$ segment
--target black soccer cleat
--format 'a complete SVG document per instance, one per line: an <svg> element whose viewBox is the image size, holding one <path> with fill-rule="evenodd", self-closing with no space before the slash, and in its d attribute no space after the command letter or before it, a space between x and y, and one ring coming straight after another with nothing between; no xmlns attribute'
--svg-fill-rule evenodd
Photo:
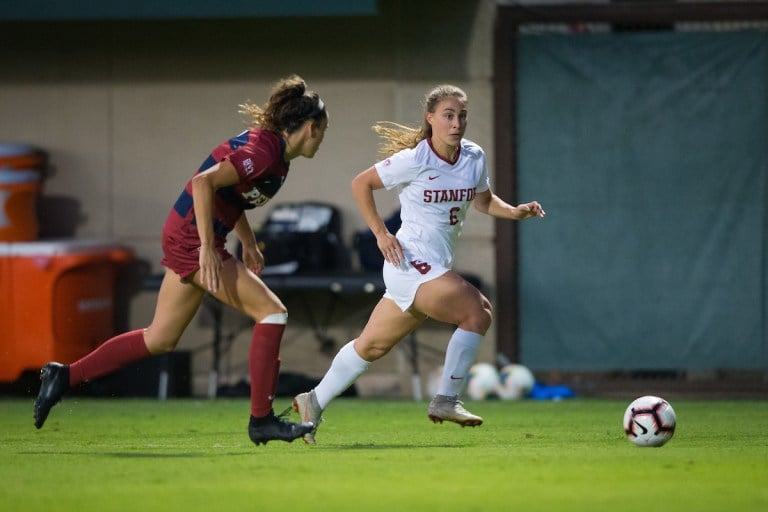
<svg viewBox="0 0 768 512"><path fill-rule="evenodd" d="M58 363L52 362L46 364L40 371L41 386L37 397L34 403L34 423L36 428L40 429L43 425L47 418L51 408L60 401L62 397L69 388L69 366Z"/></svg>
<svg viewBox="0 0 768 512"><path fill-rule="evenodd" d="M271 440L278 440L290 442L307 434L314 429L313 423L296 423L288 421L284 419L285 413L278 416L277 417L272 410L267 416L260 418L250 417L248 431L250 439L257 445L264 444Z"/></svg>

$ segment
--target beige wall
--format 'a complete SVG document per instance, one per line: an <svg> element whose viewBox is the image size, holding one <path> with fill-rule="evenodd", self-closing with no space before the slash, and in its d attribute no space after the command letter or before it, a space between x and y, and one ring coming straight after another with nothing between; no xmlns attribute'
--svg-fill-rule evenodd
<svg viewBox="0 0 768 512"><path fill-rule="evenodd" d="M381 0L379 16L355 18L294 18L217 21L46 23L0 23L0 142L21 142L37 145L49 152L55 172L45 181L44 198L61 200L77 209L58 210L50 205L63 203L44 200L40 218L47 235L113 239L130 246L156 272L160 272L160 226L183 184L215 145L243 129L236 106L244 100L264 101L272 83L280 77L299 72L324 99L331 113L331 126L321 150L313 160L294 160L290 177L275 201L315 199L332 202L341 207L347 244L351 246L351 233L363 227L349 194L349 179L375 161L378 141L369 126L378 119L418 124L424 91L442 81L464 86L470 97L470 125L467 136L484 146L493 164L492 129L492 33L495 4L490 0L409 2L405 0ZM475 213L470 214L457 256L457 269L480 274L493 298L493 222ZM283 369L320 376L330 360L317 352L315 340L305 327L291 325L284 344ZM360 386L372 392L410 393L404 355L401 351L376 364ZM226 362L231 364L233 381L245 376L249 329L241 329ZM155 294L144 292L132 298L129 327L142 327L151 320ZM205 347L213 336L202 312L181 341L179 349ZM419 340L442 350L451 329L428 326L419 333ZM195 352L196 393L204 393L210 350ZM341 344L353 336L366 318L363 314L331 332ZM397 206L394 194L377 195L382 212L387 213ZM495 336L491 331L480 359L491 360ZM257 226L267 211L253 211L249 219ZM228 329L235 330L242 320L228 316ZM424 373L437 363L431 358L423 360Z"/></svg>

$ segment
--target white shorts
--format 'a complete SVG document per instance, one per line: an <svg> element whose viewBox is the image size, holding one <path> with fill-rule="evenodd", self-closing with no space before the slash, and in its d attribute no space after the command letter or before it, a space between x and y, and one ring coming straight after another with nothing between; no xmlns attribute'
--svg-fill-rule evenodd
<svg viewBox="0 0 768 512"><path fill-rule="evenodd" d="M418 269L409 263L403 261L399 266L395 266L385 261L383 267L383 278L386 288L383 297L394 301L403 312L407 311L413 303L419 286L423 283L432 280L441 276L451 269L437 265L431 265L427 268Z"/></svg>

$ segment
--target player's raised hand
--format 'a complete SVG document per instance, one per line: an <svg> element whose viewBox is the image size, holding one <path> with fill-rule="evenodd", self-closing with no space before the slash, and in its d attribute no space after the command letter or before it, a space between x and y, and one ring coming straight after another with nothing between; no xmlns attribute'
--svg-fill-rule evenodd
<svg viewBox="0 0 768 512"><path fill-rule="evenodd" d="M528 203L523 203L517 206L516 208L520 214L519 220L523 220L528 219L534 217L544 217L546 214L540 204L536 200Z"/></svg>

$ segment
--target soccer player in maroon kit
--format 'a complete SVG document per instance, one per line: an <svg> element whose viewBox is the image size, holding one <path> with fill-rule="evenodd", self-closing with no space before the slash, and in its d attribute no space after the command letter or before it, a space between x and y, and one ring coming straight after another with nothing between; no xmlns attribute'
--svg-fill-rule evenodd
<svg viewBox="0 0 768 512"><path fill-rule="evenodd" d="M68 365L50 362L41 369L41 387L34 404L35 426L41 429L51 409L71 386L111 373L128 364L149 356L172 351L208 293L255 320L249 358L249 370L251 381L251 415L248 429L250 438L257 445L272 440L291 441L311 431L312 423L293 423L275 415L272 406L279 370L279 349L287 318L287 309L259 277L264 267L264 260L244 211L263 205L277 193L288 175L290 160L299 157L312 158L322 142L328 123L328 115L319 94L308 90L303 78L294 75L275 84L267 104L262 107L249 103L241 105L241 112L253 119L249 129L215 148L184 189L169 213L162 232L163 264L166 270L159 292L154 316L150 326L113 337L82 358ZM225 249L226 235L233 230L242 244L242 262Z"/></svg>

